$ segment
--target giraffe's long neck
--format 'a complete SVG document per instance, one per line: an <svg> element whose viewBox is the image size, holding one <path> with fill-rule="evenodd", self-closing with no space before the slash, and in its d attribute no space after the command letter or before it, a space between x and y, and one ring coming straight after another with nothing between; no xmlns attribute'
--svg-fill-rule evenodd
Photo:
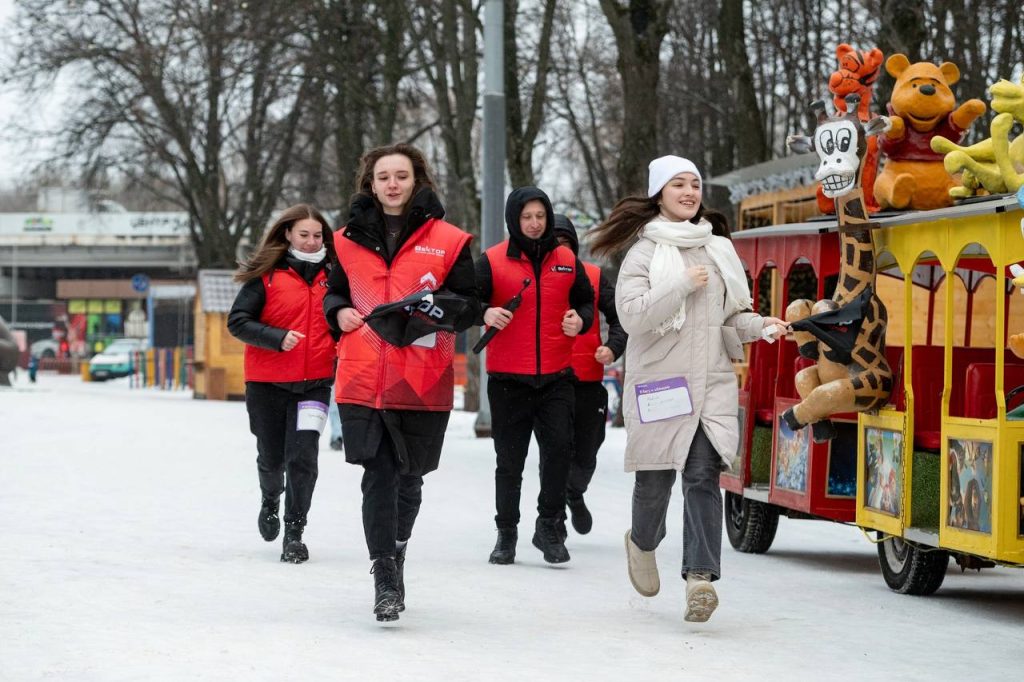
<svg viewBox="0 0 1024 682"><path fill-rule="evenodd" d="M861 294L865 289L874 285L875 273L875 261L871 227L868 221L862 190L858 188L848 194L837 199L837 213L840 231L841 249L841 264L838 281L833 299L841 305L851 302Z"/></svg>

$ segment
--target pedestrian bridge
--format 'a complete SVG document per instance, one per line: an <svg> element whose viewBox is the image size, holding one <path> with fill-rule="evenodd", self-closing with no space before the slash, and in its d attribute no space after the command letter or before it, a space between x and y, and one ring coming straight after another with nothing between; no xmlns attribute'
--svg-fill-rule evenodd
<svg viewBox="0 0 1024 682"><path fill-rule="evenodd" d="M129 268L172 268L180 272L194 269L196 264L194 252L190 239L188 214L184 212L114 212L106 213L0 213L0 267Z"/></svg>

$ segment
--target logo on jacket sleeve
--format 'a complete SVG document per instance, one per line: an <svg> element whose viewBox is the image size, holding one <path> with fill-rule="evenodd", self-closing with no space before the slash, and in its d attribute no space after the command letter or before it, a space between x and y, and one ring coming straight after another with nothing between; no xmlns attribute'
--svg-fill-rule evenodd
<svg viewBox="0 0 1024 682"><path fill-rule="evenodd" d="M561 265L554 265L551 269L552 272L569 273L573 273L575 269L571 266Z"/></svg>

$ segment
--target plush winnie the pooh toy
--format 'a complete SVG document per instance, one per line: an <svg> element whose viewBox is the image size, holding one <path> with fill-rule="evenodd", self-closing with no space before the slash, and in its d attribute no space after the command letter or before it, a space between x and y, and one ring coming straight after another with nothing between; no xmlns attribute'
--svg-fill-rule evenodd
<svg viewBox="0 0 1024 682"><path fill-rule="evenodd" d="M887 158L884 168L875 181L874 194L881 208L926 210L952 205L949 190L957 184L945 169L942 155L932 150L930 144L933 137L940 136L958 143L963 139L965 131L987 108L980 99L970 99L958 107L950 86L960 79L959 67L948 61L938 66L929 62L910 63L904 54L894 54L886 60L886 71L896 79L888 107L892 127L880 140L881 149Z"/></svg>

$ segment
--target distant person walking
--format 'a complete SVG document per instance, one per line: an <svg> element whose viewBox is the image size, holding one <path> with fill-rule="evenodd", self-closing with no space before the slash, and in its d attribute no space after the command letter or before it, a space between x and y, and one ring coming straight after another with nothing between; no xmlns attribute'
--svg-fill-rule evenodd
<svg viewBox="0 0 1024 682"><path fill-rule="evenodd" d="M324 217L311 205L299 204L283 210L252 256L240 266L235 278L244 283L228 315L228 330L245 344L246 405L252 433L257 437L257 466L262 497L257 526L265 541L277 539L280 530L279 497L285 492L285 529L281 562L302 563L310 558L302 538L318 473L318 442L327 419L328 402L335 369L334 343L321 310L329 272L337 263L330 229Z"/></svg>
<svg viewBox="0 0 1024 682"><path fill-rule="evenodd" d="M566 502L566 487L573 444L574 395L571 365L575 336L589 329L594 319L594 293L580 262L571 249L557 244L554 228L554 216L548 195L536 187L520 187L509 194L504 212L509 238L485 251L477 261L477 282L486 308L482 320L489 326L500 330L487 347L488 396L496 456L495 487L497 542L488 560L493 564L512 564L516 556L522 477L531 436L536 436L540 452L540 489L533 542L550 564L570 561L563 528ZM518 293L522 291L521 306L513 312L504 307Z"/></svg>
<svg viewBox="0 0 1024 682"><path fill-rule="evenodd" d="M615 290L597 265L583 261L582 265L595 294L594 321L589 329L575 337L572 358L574 397L574 444L568 477L567 502L574 530L581 535L589 533L594 519L583 498L595 472L597 454L605 438L608 404L608 392L603 382L605 367L616 361L626 349L627 335L619 322L615 304ZM554 217L554 230L559 243L570 248L578 257L579 243L575 227L567 217L557 213ZM602 341L599 312L603 314L608 325L607 341Z"/></svg>
<svg viewBox="0 0 1024 682"><path fill-rule="evenodd" d="M721 576L722 501L718 475L736 456L738 441L738 388L731 360L743 359L743 343L760 339L765 332L780 336L786 322L750 312L751 300L744 270L730 240L703 215L701 174L691 160L666 155L650 162L648 196L623 198L593 234L592 252L607 256L628 248L616 285L616 308L628 336L623 404L627 441L624 468L635 473L632 507L632 527L625 537L629 578L637 591L644 596L655 596L661 587L654 552L665 535L667 510L677 472L682 472L683 510L683 576L686 581L686 621L706 621L719 604L712 582Z"/></svg>
<svg viewBox="0 0 1024 682"><path fill-rule="evenodd" d="M422 501L423 476L438 468L445 432L453 405L455 333L472 326L480 311L468 233L443 220L445 211L434 190L433 180L422 152L406 143L372 149L363 155L347 223L334 235L341 266L332 273L323 309L334 333L340 336L335 398L339 404L346 461L362 465L363 527L374 579L375 593L373 610L379 621L394 621L405 608L406 589L404 569L407 547ZM427 294L431 295L404 306L400 300ZM385 306L395 310L380 318L373 312Z"/></svg>

